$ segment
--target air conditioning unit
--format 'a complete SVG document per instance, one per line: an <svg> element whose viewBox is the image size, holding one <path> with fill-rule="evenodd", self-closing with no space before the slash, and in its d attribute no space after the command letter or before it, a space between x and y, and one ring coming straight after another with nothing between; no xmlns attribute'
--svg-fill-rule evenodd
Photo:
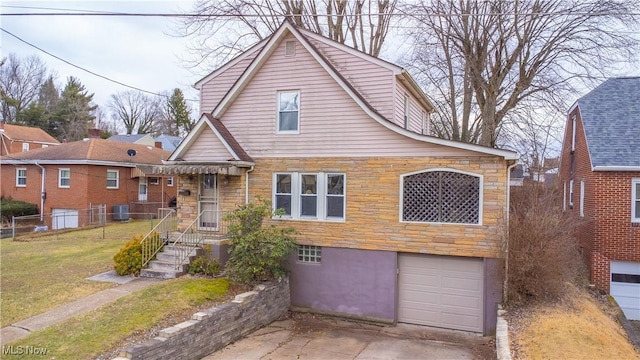
<svg viewBox="0 0 640 360"><path fill-rule="evenodd" d="M129 220L129 206L127 205L114 205L113 208L113 220L116 221L122 221Z"/></svg>

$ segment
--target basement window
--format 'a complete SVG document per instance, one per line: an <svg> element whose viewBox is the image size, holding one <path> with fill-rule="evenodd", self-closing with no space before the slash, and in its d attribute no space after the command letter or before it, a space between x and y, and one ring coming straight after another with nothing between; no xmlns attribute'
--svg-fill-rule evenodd
<svg viewBox="0 0 640 360"><path fill-rule="evenodd" d="M320 246L304 245L300 245L298 249L298 262L317 263L321 263L322 248Z"/></svg>

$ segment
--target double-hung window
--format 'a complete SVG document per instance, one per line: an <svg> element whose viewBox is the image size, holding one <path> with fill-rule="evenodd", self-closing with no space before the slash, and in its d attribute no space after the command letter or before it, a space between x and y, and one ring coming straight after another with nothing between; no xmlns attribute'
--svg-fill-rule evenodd
<svg viewBox="0 0 640 360"><path fill-rule="evenodd" d="M22 152L25 152L29 151L30 147L30 144L25 142L26 143L22 143Z"/></svg>
<svg viewBox="0 0 640 360"><path fill-rule="evenodd" d="M119 171L117 170L107 170L107 189L118 189L119 187Z"/></svg>
<svg viewBox="0 0 640 360"><path fill-rule="evenodd" d="M16 171L16 187L26 187L27 174L26 173L27 169L25 168L17 168Z"/></svg>
<svg viewBox="0 0 640 360"><path fill-rule="evenodd" d="M640 178L634 178L632 181L632 222L640 223Z"/></svg>
<svg viewBox="0 0 640 360"><path fill-rule="evenodd" d="M280 91L278 94L278 114L277 133L299 133L300 107L300 91Z"/></svg>
<svg viewBox="0 0 640 360"><path fill-rule="evenodd" d="M69 188L70 186L70 169L68 168L59 168L58 181L58 187L61 188Z"/></svg>
<svg viewBox="0 0 640 360"><path fill-rule="evenodd" d="M333 173L295 173L274 173L274 182L273 197L274 209L279 210L282 217L294 219L335 220L339 221L345 219L345 174Z"/></svg>

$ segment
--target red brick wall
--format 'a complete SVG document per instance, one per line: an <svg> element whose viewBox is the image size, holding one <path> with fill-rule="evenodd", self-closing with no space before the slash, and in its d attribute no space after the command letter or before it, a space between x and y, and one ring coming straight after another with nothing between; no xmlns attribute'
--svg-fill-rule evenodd
<svg viewBox="0 0 640 360"><path fill-rule="evenodd" d="M609 264L611 260L632 261L640 261L640 226L631 226L631 178L640 178L640 172L591 172L591 162L578 107L568 115L561 158L559 187L561 192L566 185L567 210L576 216L578 223L576 234L586 261L589 265L591 281L601 289L609 291ZM584 198L584 217L579 217L580 201L580 180L584 180L585 189ZM571 155L572 119L576 115L576 138L575 151ZM568 208L569 184L570 179L574 179L573 208Z"/></svg>
<svg viewBox="0 0 640 360"><path fill-rule="evenodd" d="M7 149L9 154L14 153L18 153L22 152L22 145L25 141L18 140L8 141L2 136L0 147L0 155L7 155ZM33 150L42 148L42 143L29 143L29 150ZM49 146L54 146L53 144Z"/></svg>

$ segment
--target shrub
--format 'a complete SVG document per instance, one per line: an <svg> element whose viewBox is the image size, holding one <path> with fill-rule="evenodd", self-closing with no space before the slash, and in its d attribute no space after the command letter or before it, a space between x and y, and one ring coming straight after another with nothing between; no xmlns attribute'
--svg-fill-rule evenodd
<svg viewBox="0 0 640 360"><path fill-rule="evenodd" d="M16 201L9 199L0 199L0 216L2 222L12 222L12 217L17 216L35 215L39 214L39 210L37 205L21 201Z"/></svg>
<svg viewBox="0 0 640 360"><path fill-rule="evenodd" d="M567 282L579 283L584 280L585 266L579 253L579 247L574 235L577 223L576 219L568 212L563 212L560 205L562 202L556 191L537 184L530 184L518 189L512 189L508 247L507 298L510 303L520 303L538 300L550 300L559 299L564 292Z"/></svg>
<svg viewBox="0 0 640 360"><path fill-rule="evenodd" d="M132 240L126 243L114 256L114 269L118 275L128 275L130 274L139 275L142 268L142 245L141 243L143 238L142 234L137 236L133 236ZM158 234L156 233L151 235L148 241L150 242L153 249L162 247L163 243Z"/></svg>
<svg viewBox="0 0 640 360"><path fill-rule="evenodd" d="M221 273L221 267L218 259L210 260L208 257L200 255L191 262L188 271L190 275L203 274L209 276L213 276L217 275Z"/></svg>
<svg viewBox="0 0 640 360"><path fill-rule="evenodd" d="M296 231L290 227L282 228L275 225L263 225L263 219L276 215L271 209L271 204L267 201L261 200L259 204L249 203L237 209L224 219L229 221L228 234L231 241L229 248L229 259L226 265L226 273L231 280L247 284L279 278L287 273L285 268L286 258L298 248L293 236Z"/></svg>

